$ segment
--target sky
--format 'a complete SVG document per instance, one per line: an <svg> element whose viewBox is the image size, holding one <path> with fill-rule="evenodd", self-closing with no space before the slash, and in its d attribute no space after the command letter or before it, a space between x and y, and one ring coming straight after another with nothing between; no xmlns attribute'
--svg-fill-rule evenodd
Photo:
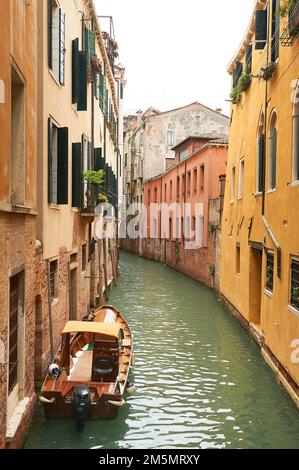
<svg viewBox="0 0 299 470"><path fill-rule="evenodd" d="M227 72L227 67L239 46L243 38L249 24L255 0L95 0L98 14L113 16L115 33L120 53L119 61L126 67L125 112L135 112L140 109L145 110L151 106L163 111L186 105L197 101L211 108L221 108L225 114L229 113L230 105L228 101L230 93L230 78ZM105 25L101 22L103 31Z"/></svg>

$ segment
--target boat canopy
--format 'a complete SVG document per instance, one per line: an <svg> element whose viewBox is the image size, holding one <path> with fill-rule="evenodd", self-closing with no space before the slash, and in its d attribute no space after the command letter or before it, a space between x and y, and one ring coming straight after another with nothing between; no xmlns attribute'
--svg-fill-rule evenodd
<svg viewBox="0 0 299 470"><path fill-rule="evenodd" d="M64 334L73 333L94 333L109 337L118 338L121 328L120 324L116 323L93 322L91 321L68 321L66 324L62 333Z"/></svg>

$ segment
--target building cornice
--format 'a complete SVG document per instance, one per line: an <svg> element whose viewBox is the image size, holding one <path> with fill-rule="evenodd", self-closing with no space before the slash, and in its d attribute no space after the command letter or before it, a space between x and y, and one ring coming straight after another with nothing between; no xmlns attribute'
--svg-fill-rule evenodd
<svg viewBox="0 0 299 470"><path fill-rule="evenodd" d="M243 57L246 50L247 45L249 45L254 35L255 27L255 15L257 10L264 9L268 2L268 0L255 0L254 10L253 11L250 22L245 35L237 51L227 67L228 74L232 74L234 68L237 60L238 61Z"/></svg>

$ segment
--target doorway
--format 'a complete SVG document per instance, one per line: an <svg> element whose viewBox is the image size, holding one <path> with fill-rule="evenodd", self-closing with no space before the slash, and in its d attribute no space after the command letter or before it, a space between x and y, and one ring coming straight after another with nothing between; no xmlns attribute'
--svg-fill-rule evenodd
<svg viewBox="0 0 299 470"><path fill-rule="evenodd" d="M256 246L250 248L249 269L249 322L259 326L261 322L261 311L262 289L262 276L263 254L263 246L257 244Z"/></svg>
<svg viewBox="0 0 299 470"><path fill-rule="evenodd" d="M77 267L70 270L70 294L69 319L72 320L77 320L77 290L78 292L77 285Z"/></svg>
<svg viewBox="0 0 299 470"><path fill-rule="evenodd" d="M23 398L24 384L24 361L25 357L24 344L24 270L10 277L9 284L9 311L8 334L8 360L9 364L8 369L8 395L7 418L9 419L19 401Z"/></svg>

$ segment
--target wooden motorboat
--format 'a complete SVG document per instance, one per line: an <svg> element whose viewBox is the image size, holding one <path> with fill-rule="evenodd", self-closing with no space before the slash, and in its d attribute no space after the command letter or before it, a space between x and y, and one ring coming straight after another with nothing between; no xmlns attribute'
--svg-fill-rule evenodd
<svg viewBox="0 0 299 470"><path fill-rule="evenodd" d="M87 321L71 321L67 322L62 333L61 345L56 355L42 386L40 400L43 404L45 415L49 417L75 417L79 426L83 426L86 418L114 419L117 415L119 408L125 404L124 395L135 391L134 385L128 382L129 370L133 360L133 336L128 324L120 313L113 306L102 306L89 316Z"/></svg>

